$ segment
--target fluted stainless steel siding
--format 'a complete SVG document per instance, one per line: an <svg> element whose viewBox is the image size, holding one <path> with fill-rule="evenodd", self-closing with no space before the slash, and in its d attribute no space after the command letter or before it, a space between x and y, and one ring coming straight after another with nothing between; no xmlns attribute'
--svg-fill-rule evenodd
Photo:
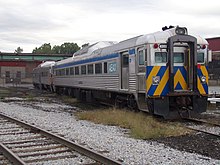
<svg viewBox="0 0 220 165"><path fill-rule="evenodd" d="M137 75L133 74L129 76L129 91L132 92L136 92L136 76Z"/></svg>
<svg viewBox="0 0 220 165"><path fill-rule="evenodd" d="M67 77L63 78L59 77L56 78L54 84L57 86L65 86L74 87L85 88L98 89L105 90L109 89L114 90L119 90L119 76L117 75L88 75L90 76L78 77Z"/></svg>

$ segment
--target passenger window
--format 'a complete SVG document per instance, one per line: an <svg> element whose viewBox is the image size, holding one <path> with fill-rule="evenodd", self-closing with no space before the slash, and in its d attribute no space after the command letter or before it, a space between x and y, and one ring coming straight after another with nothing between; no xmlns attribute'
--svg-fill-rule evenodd
<svg viewBox="0 0 220 165"><path fill-rule="evenodd" d="M102 72L102 63L97 63L99 64L95 64L95 74L101 74Z"/></svg>
<svg viewBox="0 0 220 165"><path fill-rule="evenodd" d="M104 73L107 73L107 62L104 62Z"/></svg>
<svg viewBox="0 0 220 165"><path fill-rule="evenodd" d="M129 63L129 55L127 54L125 55L123 55L122 62L122 67L128 67Z"/></svg>
<svg viewBox="0 0 220 165"><path fill-rule="evenodd" d="M82 75L86 74L86 65L82 65L84 66L81 66L81 73Z"/></svg>
<svg viewBox="0 0 220 165"><path fill-rule="evenodd" d="M158 63L166 63L167 61L167 53L165 52L155 52L155 62Z"/></svg>
<svg viewBox="0 0 220 165"><path fill-rule="evenodd" d="M71 67L70 70L70 75L74 75L74 67Z"/></svg>
<svg viewBox="0 0 220 165"><path fill-rule="evenodd" d="M79 75L79 67L77 67L79 66L75 67L75 75Z"/></svg>
<svg viewBox="0 0 220 165"><path fill-rule="evenodd" d="M66 68L66 75L69 75L69 68Z"/></svg>
<svg viewBox="0 0 220 165"><path fill-rule="evenodd" d="M94 73L93 68L93 64L89 64L91 65L88 65L88 74L93 74Z"/></svg>
<svg viewBox="0 0 220 165"><path fill-rule="evenodd" d="M65 69L62 69L61 72L61 76L64 76L65 74Z"/></svg>

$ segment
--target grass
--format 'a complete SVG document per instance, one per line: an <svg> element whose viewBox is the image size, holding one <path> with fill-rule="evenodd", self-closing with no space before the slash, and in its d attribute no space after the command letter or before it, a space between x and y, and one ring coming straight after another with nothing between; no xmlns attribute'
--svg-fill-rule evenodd
<svg viewBox="0 0 220 165"><path fill-rule="evenodd" d="M91 121L95 123L109 125L114 125L119 126L123 128L130 129L129 133L131 137L138 139L149 139L165 137L174 136L178 136L183 135L189 133L189 130L186 129L174 122L163 122L156 119L141 112L137 113L129 111L111 108L109 109L102 109L94 111L78 112L76 114L77 117L82 120L87 120Z"/></svg>

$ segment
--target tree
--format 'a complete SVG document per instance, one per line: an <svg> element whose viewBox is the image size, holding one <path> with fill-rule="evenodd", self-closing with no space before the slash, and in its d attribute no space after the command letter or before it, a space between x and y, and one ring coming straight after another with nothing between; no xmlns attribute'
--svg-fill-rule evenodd
<svg viewBox="0 0 220 165"><path fill-rule="evenodd" d="M24 50L20 47L16 47L18 48L15 50L15 53L22 53L23 51Z"/></svg>
<svg viewBox="0 0 220 165"><path fill-rule="evenodd" d="M75 43L71 43L67 42L61 45L62 46L57 45L53 46L52 50L51 47L50 43L46 44L48 43L43 44L42 46L38 48L36 47L33 51L32 53L47 54L72 54L79 50L81 48Z"/></svg>
<svg viewBox="0 0 220 165"><path fill-rule="evenodd" d="M67 43L62 44L60 48L62 54L73 54L81 48L75 43L71 43L67 42Z"/></svg>
<svg viewBox="0 0 220 165"><path fill-rule="evenodd" d="M52 52L50 43L46 43L44 44L38 48L36 47L32 52L32 53L37 54L35 53L44 54L51 54Z"/></svg>

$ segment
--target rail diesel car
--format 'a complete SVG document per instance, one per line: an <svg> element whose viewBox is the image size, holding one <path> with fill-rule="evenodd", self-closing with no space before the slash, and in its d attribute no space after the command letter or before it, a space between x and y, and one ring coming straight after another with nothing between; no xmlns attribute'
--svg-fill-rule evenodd
<svg viewBox="0 0 220 165"><path fill-rule="evenodd" d="M189 35L186 27L170 27L164 27L162 31L157 32L145 35L141 35L118 43L106 41L100 42L84 47L73 55L73 57L56 62L51 62L46 65L41 65L34 70L34 86L50 89L58 93L64 93L88 101L98 100L113 104L126 105L132 108L137 108L143 111L148 111L153 114L162 116L165 118L175 118L187 115L196 115L205 111L207 106L208 86L208 73L207 69L209 56L208 55L208 43L203 37Z"/></svg>

